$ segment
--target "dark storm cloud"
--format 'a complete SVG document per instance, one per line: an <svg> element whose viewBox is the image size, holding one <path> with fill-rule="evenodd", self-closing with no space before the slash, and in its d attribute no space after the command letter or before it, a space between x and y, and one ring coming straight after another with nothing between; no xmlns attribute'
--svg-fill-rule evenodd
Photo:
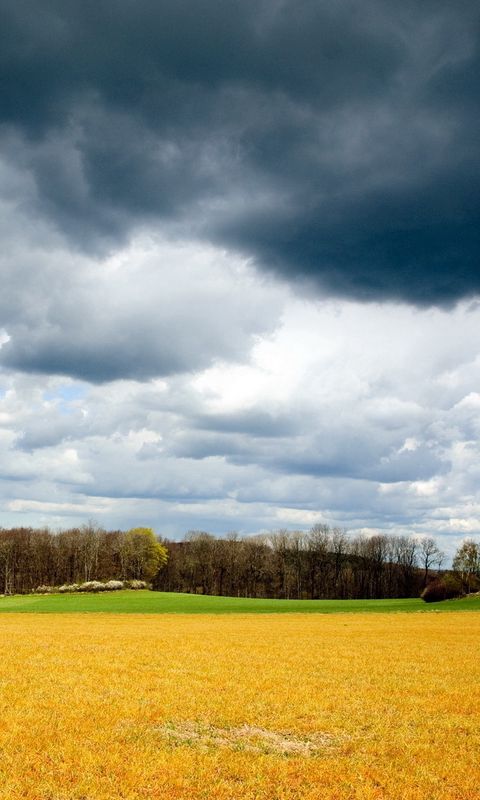
<svg viewBox="0 0 480 800"><path fill-rule="evenodd" d="M394 298L421 304L447 303L480 290L479 249L478 58L478 6L472 2L318 2L203 0L197 2L102 0L90 2L3 0L0 21L1 108L2 136L7 156L35 176L37 212L47 213L75 244L89 250L121 241L138 223L159 223L240 249L264 267L295 281L306 279L330 293L363 299Z"/></svg>

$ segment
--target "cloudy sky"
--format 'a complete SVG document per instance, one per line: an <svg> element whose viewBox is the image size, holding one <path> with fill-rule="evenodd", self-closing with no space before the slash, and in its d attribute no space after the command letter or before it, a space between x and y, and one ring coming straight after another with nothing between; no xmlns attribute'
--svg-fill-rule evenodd
<svg viewBox="0 0 480 800"><path fill-rule="evenodd" d="M190 528L247 533L281 527L304 529L319 521L348 528L434 535L449 553L463 537L480 535L479 70L479 7L473 0L335 0L25 0L2 0L0 8L0 280L0 524L69 526L92 518L109 528L145 524L176 538Z"/></svg>

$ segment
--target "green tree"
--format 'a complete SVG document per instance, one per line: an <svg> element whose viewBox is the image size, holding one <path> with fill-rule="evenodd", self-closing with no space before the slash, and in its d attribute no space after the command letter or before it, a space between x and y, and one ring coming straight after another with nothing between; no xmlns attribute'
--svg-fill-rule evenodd
<svg viewBox="0 0 480 800"><path fill-rule="evenodd" d="M151 581L166 562L168 557L167 549L159 541L151 528L136 527L129 530L125 535L120 548L120 555L123 577L129 579L137 579Z"/></svg>

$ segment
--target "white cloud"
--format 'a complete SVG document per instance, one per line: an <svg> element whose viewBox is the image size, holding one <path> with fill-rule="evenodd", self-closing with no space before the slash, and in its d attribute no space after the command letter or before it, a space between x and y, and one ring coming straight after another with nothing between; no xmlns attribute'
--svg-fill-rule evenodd
<svg viewBox="0 0 480 800"><path fill-rule="evenodd" d="M242 363L224 361L188 374L143 381L119 380L99 386L62 377L4 372L0 382L1 489L5 522L69 524L95 515L103 524L126 526L141 520L175 536L192 527L254 531L281 526L306 528L318 519L356 531L377 530L437 535L448 550L465 532L476 536L480 531L480 494L478 487L477 371L462 368L462 363L476 364L474 331L479 324L480 311L461 307L451 311L417 311L403 307L300 300L282 290L285 310L274 331L255 335ZM457 363L455 383L442 384L446 364ZM444 340L447 323L456 330L445 347ZM112 269L123 270L121 255ZM247 280L255 290L255 278L251 272Z"/></svg>
<svg viewBox="0 0 480 800"><path fill-rule="evenodd" d="M165 232L142 229L131 242L103 256L73 255L62 237L41 221L30 227L21 198L35 190L25 175L3 166L10 193L2 202L2 257L0 411L0 498L4 523L67 524L94 515L107 525L125 526L143 521L178 536L187 527L210 527L218 533L233 527L249 532L279 526L304 527L319 519L352 529L431 533L453 543L460 535L480 533L479 459L480 355L477 339L480 306L462 304L451 310L419 310L399 304L369 304L302 297L258 274L246 259L211 245L169 239Z"/></svg>

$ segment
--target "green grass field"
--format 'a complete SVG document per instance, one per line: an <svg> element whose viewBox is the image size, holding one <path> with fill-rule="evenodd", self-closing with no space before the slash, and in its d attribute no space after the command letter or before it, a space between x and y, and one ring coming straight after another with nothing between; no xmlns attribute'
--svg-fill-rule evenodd
<svg viewBox="0 0 480 800"><path fill-rule="evenodd" d="M114 593L90 594L18 595L10 597L0 597L0 612L43 613L99 612L112 613L149 613L153 614L170 613L206 614L251 613L288 613L297 612L320 613L357 612L397 612L466 611L480 611L480 595L473 596L461 599L428 604L417 598L385 600L274 600L235 598L143 591L122 591Z"/></svg>

